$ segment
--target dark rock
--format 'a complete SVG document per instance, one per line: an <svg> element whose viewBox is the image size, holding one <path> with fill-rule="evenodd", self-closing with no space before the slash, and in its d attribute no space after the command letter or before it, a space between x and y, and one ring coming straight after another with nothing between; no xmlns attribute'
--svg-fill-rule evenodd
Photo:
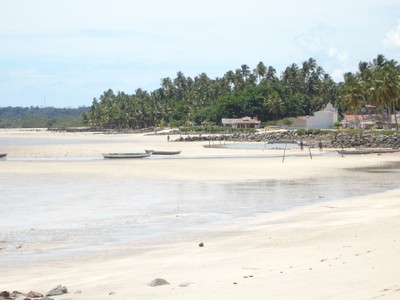
<svg viewBox="0 0 400 300"><path fill-rule="evenodd" d="M306 134L302 135L293 130L283 132L270 132L242 133L234 132L222 134L214 134L210 135L205 133L201 136L197 135L191 136L181 136L177 141L185 142L200 141L213 141L212 145L218 141L253 142L269 142L278 141L283 142L288 141L297 141L301 140L307 145L313 148L317 147L320 140L323 144L324 148L352 148L356 147L373 148L400 148L400 134L394 134L389 135L381 134L372 134L368 132L365 132L361 134L336 131L312 134Z"/></svg>
<svg viewBox="0 0 400 300"><path fill-rule="evenodd" d="M204 247L204 243L202 241L200 244L199 242L199 247Z"/></svg>
<svg viewBox="0 0 400 300"><path fill-rule="evenodd" d="M25 293L23 293L18 291L14 291L10 294L10 298L17 298L19 296L25 296L26 298L27 294Z"/></svg>
<svg viewBox="0 0 400 300"><path fill-rule="evenodd" d="M190 282L184 282L180 284L179 283L179 287L186 287L190 285L192 283Z"/></svg>
<svg viewBox="0 0 400 300"><path fill-rule="evenodd" d="M52 296L61 295L67 293L68 293L68 291L66 287L64 286L58 285L58 286L49 291L46 295L47 296Z"/></svg>
<svg viewBox="0 0 400 300"><path fill-rule="evenodd" d="M35 291L30 291L27 295L27 297L32 298L42 298L43 296L44 295L40 293Z"/></svg>
<svg viewBox="0 0 400 300"><path fill-rule="evenodd" d="M1 293L0 291L0 296L6 298L10 296L10 293L7 291L2 291Z"/></svg>
<svg viewBox="0 0 400 300"><path fill-rule="evenodd" d="M168 283L165 279L159 278L157 278L153 280L149 283L149 286L154 287L164 285L169 285L169 281Z"/></svg>

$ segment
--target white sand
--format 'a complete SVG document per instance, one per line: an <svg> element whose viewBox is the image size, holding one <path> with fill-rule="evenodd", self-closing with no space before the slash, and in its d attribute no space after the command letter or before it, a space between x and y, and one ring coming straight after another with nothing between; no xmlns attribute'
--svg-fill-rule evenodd
<svg viewBox="0 0 400 300"><path fill-rule="evenodd" d="M228 234L216 238L214 234L199 240L192 238L178 243L169 243L156 250L123 256L99 255L89 259L63 260L58 263L38 265L27 265L23 268L16 268L5 274L0 272L0 290L39 291L44 293L59 284L65 285L71 294L54 298L61 299L282 299L400 299L400 189L393 191L300 208L232 224L223 228L210 228L210 232L217 229ZM201 146L205 143L166 143L165 136L70 134L42 132L24 132L7 130L0 132L0 137L13 137L18 141L27 135L42 138L87 140L87 144L35 146L0 146L0 152L9 152L9 159L0 162L0 177L9 174L38 174L59 172L67 174L90 173L113 177L128 176L135 178L150 178L190 180L195 181L204 179L227 180L238 180L272 178L294 178L330 175L343 168L356 167L380 164L389 161L399 161L400 155L373 155L346 157L332 156L319 156L317 150L312 160L303 152L291 149L290 155L296 151L304 156L288 156L283 164L281 158L255 158L251 156L266 153L259 150L206 149ZM12 160L13 158L34 157L58 157L99 156L103 152L138 152L149 148L168 150L182 150L182 159L136 160L132 162L110 161L70 162L61 165L56 161L41 162ZM147 286L154 278L165 278L171 285L155 287ZM216 156L235 155L244 157L217 159L213 158L191 159L200 156ZM95 140L116 141L108 144L89 143ZM198 247L199 242L204 242L205 247Z"/></svg>

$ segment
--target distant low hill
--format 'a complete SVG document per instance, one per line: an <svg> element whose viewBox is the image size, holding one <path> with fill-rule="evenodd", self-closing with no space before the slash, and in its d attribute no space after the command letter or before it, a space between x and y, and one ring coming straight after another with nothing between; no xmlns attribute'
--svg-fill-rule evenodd
<svg viewBox="0 0 400 300"><path fill-rule="evenodd" d="M42 128L65 127L75 127L82 126L82 114L88 111L90 107L69 108L65 108L43 107L44 108L30 106L32 107L0 107L0 128Z"/></svg>

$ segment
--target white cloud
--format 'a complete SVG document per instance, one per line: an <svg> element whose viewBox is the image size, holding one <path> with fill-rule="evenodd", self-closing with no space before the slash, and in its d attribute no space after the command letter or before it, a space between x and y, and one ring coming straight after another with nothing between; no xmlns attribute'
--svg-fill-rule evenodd
<svg viewBox="0 0 400 300"><path fill-rule="evenodd" d="M400 22L395 28L391 30L386 33L383 42L384 47L388 49L396 48L400 48Z"/></svg>
<svg viewBox="0 0 400 300"><path fill-rule="evenodd" d="M335 29L331 26L325 24L319 23L310 28L309 31L302 34L297 37L297 41L302 48L307 52L316 53L321 52L325 49L329 39L334 35Z"/></svg>
<svg viewBox="0 0 400 300"><path fill-rule="evenodd" d="M331 71L329 72L331 76L334 81L339 82L343 81L343 74L346 72L351 70L351 61L348 52L344 50L341 50L335 47L330 47L328 51L328 54L331 60L327 61L327 62L330 67Z"/></svg>
<svg viewBox="0 0 400 300"><path fill-rule="evenodd" d="M334 47L330 47L328 53L329 51L329 56L336 59L340 62L344 64L346 64L348 60L349 56L347 52L347 51L338 50L338 49Z"/></svg>
<svg viewBox="0 0 400 300"><path fill-rule="evenodd" d="M400 44L400 26L393 26L398 20L399 0L353 0L320 1L310 0L282 0L278 1L248 0L245 5L240 0L205 0L201 1L173 0L83 0L1 0L0 20L0 70L1 106L23 98L29 104L29 99L43 99L43 89L49 98L58 99L59 106L76 100L76 106L86 99L90 100L108 88L130 92L139 87L153 89L159 86L161 77L174 76L178 70L191 77L205 72L211 77L222 76L227 70L233 70L243 64L248 64L252 69L260 61L277 69L278 73L291 63L299 63L312 57L336 79L342 80L343 71L353 71L360 60L370 60L379 53L392 52L388 57L396 57ZM25 93L27 85L39 87L36 97L32 89ZM53 83L60 83L56 90ZM53 89L55 97L50 97Z"/></svg>
<svg viewBox="0 0 400 300"><path fill-rule="evenodd" d="M339 68L335 69L330 73L332 74L330 74L332 78L335 82L339 82L343 81L343 74L346 72L342 69Z"/></svg>

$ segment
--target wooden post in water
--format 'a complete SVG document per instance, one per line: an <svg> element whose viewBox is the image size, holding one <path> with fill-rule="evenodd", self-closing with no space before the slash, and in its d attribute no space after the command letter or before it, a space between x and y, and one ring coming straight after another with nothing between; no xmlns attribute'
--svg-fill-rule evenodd
<svg viewBox="0 0 400 300"><path fill-rule="evenodd" d="M343 148L344 150L343 145L343 141L341 141L341 149L342 151L341 156L344 157Z"/></svg>
<svg viewBox="0 0 400 300"><path fill-rule="evenodd" d="M286 141L283 155L282 164L284 162L286 149L287 143Z"/></svg>

